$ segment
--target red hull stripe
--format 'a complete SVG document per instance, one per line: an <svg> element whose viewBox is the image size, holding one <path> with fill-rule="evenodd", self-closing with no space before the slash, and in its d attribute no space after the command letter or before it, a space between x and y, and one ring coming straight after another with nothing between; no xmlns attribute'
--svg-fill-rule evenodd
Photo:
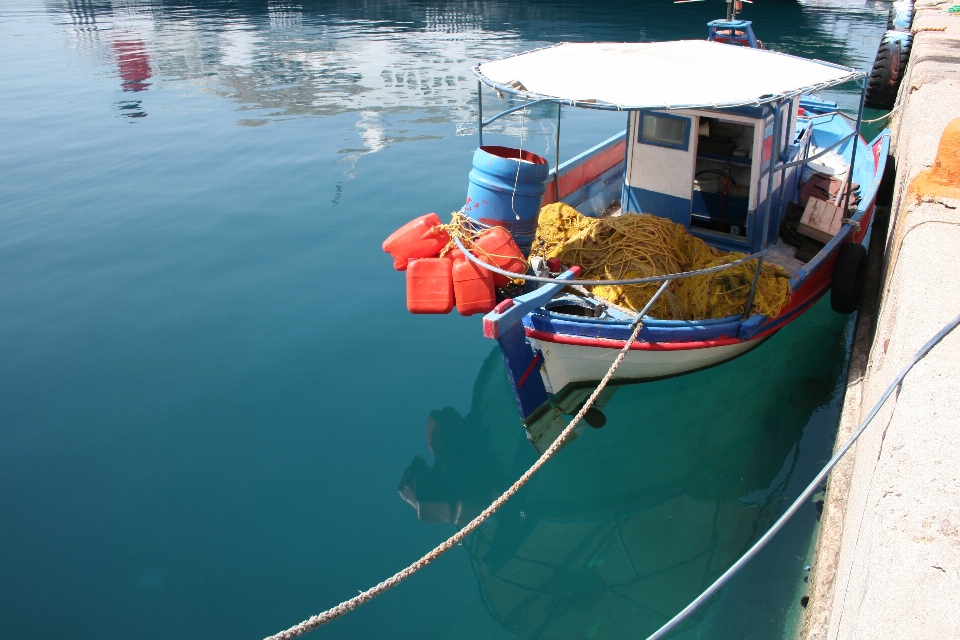
<svg viewBox="0 0 960 640"><path fill-rule="evenodd" d="M525 371L516 385L518 389L522 387L531 373L535 370L536 365L539 363L542 358L542 353L537 352L535 356L532 360L530 364Z"/></svg>
<svg viewBox="0 0 960 640"><path fill-rule="evenodd" d="M558 185L561 199L569 195L578 189L598 178L602 173L624 161L625 147L626 143L624 141L587 159L583 163L568 169L558 177ZM555 186L550 183L545 193L541 205L545 206L558 200Z"/></svg>
<svg viewBox="0 0 960 640"><path fill-rule="evenodd" d="M622 349L624 341L549 333L524 327L528 337L546 342L582 346L616 349ZM637 350L664 351L671 351L697 349L731 345L745 342L737 338L725 338L714 340L702 341L647 343L635 342L630 348Z"/></svg>

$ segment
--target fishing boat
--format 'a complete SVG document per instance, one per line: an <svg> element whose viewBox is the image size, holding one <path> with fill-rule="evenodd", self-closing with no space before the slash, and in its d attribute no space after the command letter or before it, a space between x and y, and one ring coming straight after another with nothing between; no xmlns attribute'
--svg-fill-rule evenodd
<svg viewBox="0 0 960 640"><path fill-rule="evenodd" d="M850 313L858 306L866 252L861 244L869 228L888 153L889 131L866 143L858 134L863 112L864 74L851 68L762 49L748 20L712 21L708 40L636 43L562 43L476 65L478 91L485 86L525 101L486 120L480 111L480 149L508 155L483 145L483 128L499 118L536 103L553 103L562 108L621 111L626 114L626 130L549 171L541 206L563 201L587 216L650 214L673 221L713 248L745 255L729 268L751 261L758 274L764 263L777 265L789 274L790 302L774 316L751 312L758 278L754 277L744 312L720 318L677 320L644 315L641 332L614 376L613 383L653 381L722 364L755 348L806 311L829 290L834 310ZM501 301L483 320L484 336L498 340L522 418L528 426L537 420L553 399L602 379L631 333L637 314L601 301L582 286L599 283L580 279L577 265L558 273L526 274L527 292ZM848 123L835 104L817 99L813 92L850 82L857 82L862 94L856 122ZM531 229L508 215L502 223L520 237ZM486 225L497 223L473 211L469 199L464 211ZM786 243L800 226L801 249ZM818 181L824 192L810 198L811 185ZM623 282L663 282L667 276ZM530 164L518 150L515 164ZM697 273L668 274L675 281Z"/></svg>
<svg viewBox="0 0 960 640"><path fill-rule="evenodd" d="M864 239L870 226L889 151L889 130L868 143L858 135L864 109L865 74L849 67L765 50L748 21L736 17L743 5L733 1L724 20L710 21L706 40L630 43L560 43L476 65L479 145L472 162L466 203L447 226L433 213L406 224L383 243L399 270L407 270L407 306L413 313L448 313L455 305L463 316L483 312L483 334L498 341L521 418L538 449L564 429L563 414L574 414L640 325L639 333L612 374L611 384L653 381L711 368L751 351L802 314L829 291L833 310L850 314L858 306L865 266ZM484 129L502 117L526 114L556 104L556 154L553 164L527 149L517 148L483 144ZM625 130L560 164L560 113L570 108L624 113ZM659 247L644 245L640 256L620 261L620 272L598 271L595 256L614 253L605 237L638 238L624 227L658 224L662 249L665 236L676 242L674 255L693 258L626 273L621 265L647 260ZM852 82L860 88L860 105L855 120L814 92ZM515 101L510 107L484 120L483 88ZM545 238L565 226L564 207L571 212L580 235L562 235L550 260ZM605 421L595 406L585 421L597 427ZM631 300L609 288L648 292ZM776 283L776 304L770 304L770 282ZM573 242L584 251L566 252Z"/></svg>

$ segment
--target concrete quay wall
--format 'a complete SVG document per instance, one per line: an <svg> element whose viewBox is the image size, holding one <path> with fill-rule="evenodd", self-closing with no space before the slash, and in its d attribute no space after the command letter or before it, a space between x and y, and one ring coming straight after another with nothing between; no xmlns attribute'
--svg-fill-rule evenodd
<svg viewBox="0 0 960 640"><path fill-rule="evenodd" d="M828 482L807 607L799 634L804 640L960 638L960 331L950 335L913 369ZM880 295L878 308L868 298L859 314L846 396L836 443L842 443L917 349L960 312L960 119L960 84L960 17L946 12L953 3L922 0L915 5L914 42L909 65L901 86L900 108L890 125L897 173L886 243L881 230L870 253L882 251L872 268Z"/></svg>

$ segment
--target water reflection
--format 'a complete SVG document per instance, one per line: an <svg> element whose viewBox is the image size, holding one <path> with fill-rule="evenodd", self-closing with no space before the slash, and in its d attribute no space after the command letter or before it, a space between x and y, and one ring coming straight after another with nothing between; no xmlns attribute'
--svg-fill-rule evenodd
<svg viewBox="0 0 960 640"><path fill-rule="evenodd" d="M599 7L585 2L542 1L519 4L501 1L445 2L426 5L389 0L360 3L230 2L70 0L48 3L48 10L71 25L74 46L84 49L113 48L118 56L124 90L138 91L152 74L167 83L189 83L238 103L238 110L262 112L242 124L261 124L271 118L336 115L341 112L432 107L442 108L447 121L473 124L476 82L469 70L474 63L557 41L650 40L669 38L704 38L706 21L724 12L720 2L676 6L652 2ZM887 11L884 3L864 2L856 6L811 0L750 6L747 17L756 21L758 32L771 48L869 69L872 58L864 60L862 39L876 37L876 14Z"/></svg>
<svg viewBox="0 0 960 640"><path fill-rule="evenodd" d="M124 91L140 92L146 89L151 84L145 81L152 76L152 72L145 44L134 37L127 37L113 42L112 47L117 56L120 75L123 81L122 86Z"/></svg>
<svg viewBox="0 0 960 640"><path fill-rule="evenodd" d="M484 601L491 615L510 631L523 637L590 638L641 637L663 623L733 562L768 527L814 472L809 457L811 435L811 418L828 404L834 420L844 358L845 322L822 305L803 318L804 329L786 331L756 353L712 371L661 382L621 387L604 398L608 424L602 429L586 429L466 544ZM426 437L436 462L417 456L405 471L398 490L423 521L466 524L537 457L515 415L498 351L486 359L476 381L470 410L465 417L450 407L430 413ZM782 364L765 360L772 353L789 353L791 360ZM795 602L777 602L779 625L783 610ZM716 610L702 614L709 618L722 615ZM795 562L792 556L774 562Z"/></svg>

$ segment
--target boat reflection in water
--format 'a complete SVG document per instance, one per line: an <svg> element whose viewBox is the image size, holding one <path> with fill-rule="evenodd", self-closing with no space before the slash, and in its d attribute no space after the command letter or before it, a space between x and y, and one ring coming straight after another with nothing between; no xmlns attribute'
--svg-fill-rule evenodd
<svg viewBox="0 0 960 640"><path fill-rule="evenodd" d="M664 381L613 388L604 399L608 422L602 429L586 428L465 544L489 613L511 632L529 638L644 638L684 606L743 553L795 497L827 457L839 410L847 322L820 304L796 327L774 338L771 348L724 365L720 376L715 370ZM523 435L499 355L495 350L486 360L476 381L470 412L464 417L451 407L430 413L427 440L435 459L433 466L418 455L403 474L399 492L425 522L452 522L461 527L484 508L533 462L538 454ZM707 637L781 637L789 609L798 610L797 585L801 580L816 513L812 504L780 537L780 547L757 558L748 569L760 582L743 574L695 618L697 637L711 629ZM572 413L583 397L561 400L561 411Z"/></svg>

